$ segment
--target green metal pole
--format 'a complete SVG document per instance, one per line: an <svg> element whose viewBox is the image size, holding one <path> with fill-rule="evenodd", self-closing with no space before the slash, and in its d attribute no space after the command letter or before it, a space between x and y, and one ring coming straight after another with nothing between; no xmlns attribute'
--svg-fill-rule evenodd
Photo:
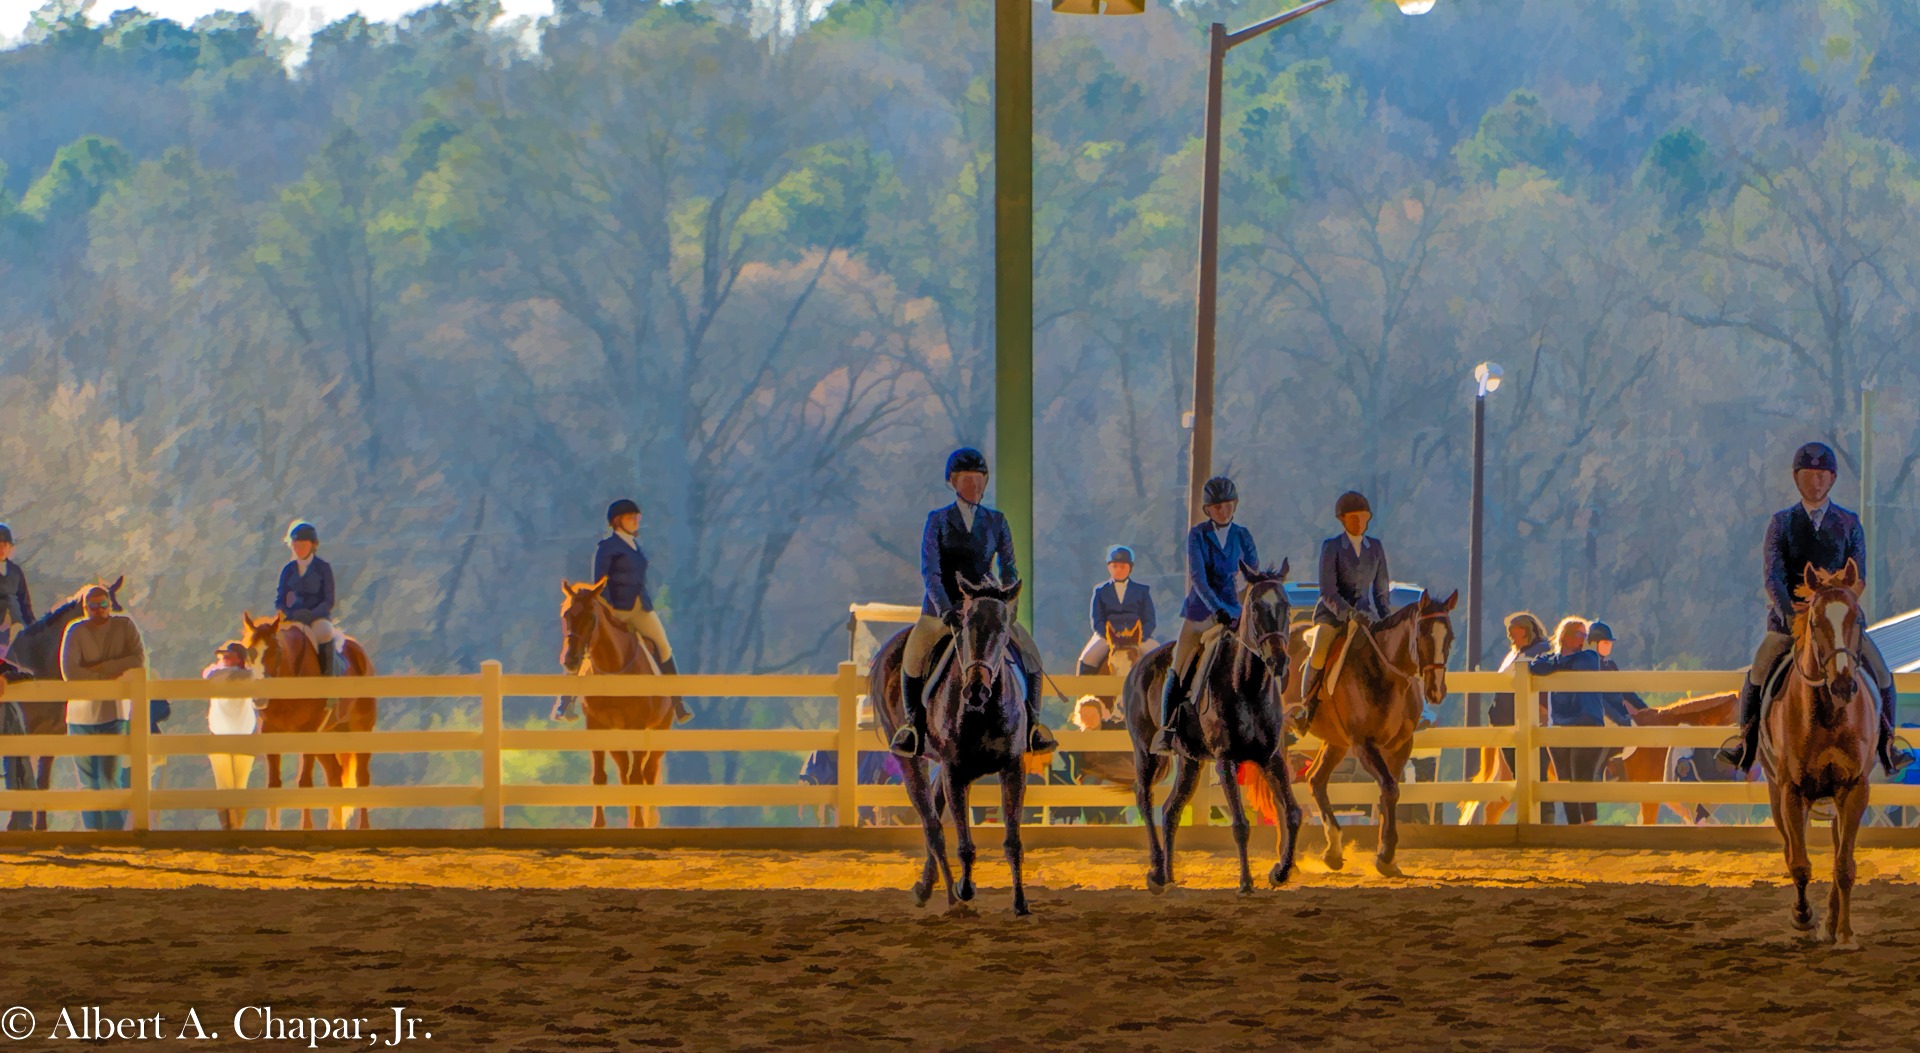
<svg viewBox="0 0 1920 1053"><path fill-rule="evenodd" d="M1033 543L1033 401L1032 16L1032 0L995 0L995 76L994 95L995 161L995 489L1000 510L1006 515L1025 582L1019 602L1019 621L1032 628L1036 553Z"/></svg>

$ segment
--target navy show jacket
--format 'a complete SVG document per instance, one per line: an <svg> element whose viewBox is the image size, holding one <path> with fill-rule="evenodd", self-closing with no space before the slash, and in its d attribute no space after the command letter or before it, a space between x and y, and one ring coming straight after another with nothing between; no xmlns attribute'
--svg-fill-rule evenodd
<svg viewBox="0 0 1920 1053"><path fill-rule="evenodd" d="M647 584L648 559L637 543L631 545L617 534L611 534L599 542L595 555L593 580L606 579L604 595L609 604L621 611L632 610L637 601L642 611L654 610Z"/></svg>
<svg viewBox="0 0 1920 1053"><path fill-rule="evenodd" d="M315 554L310 560L305 574L300 574L298 561L289 561L283 568L275 597L276 609L293 621L306 624L331 617L335 601L335 583L330 564ZM290 603L288 593L293 595Z"/></svg>
<svg viewBox="0 0 1920 1053"><path fill-rule="evenodd" d="M1129 580L1124 601L1118 597L1114 582L1109 580L1096 588L1092 594L1090 615L1094 636L1103 636L1110 625L1115 632L1125 631L1136 625L1142 626L1142 639L1152 638L1156 627L1156 614L1149 587L1137 581Z"/></svg>
<svg viewBox="0 0 1920 1053"><path fill-rule="evenodd" d="M1371 536L1364 536L1358 554L1344 533L1324 540L1321 550L1318 585L1320 596L1314 611L1314 621L1319 624L1341 625L1356 608L1378 620L1390 612L1388 563L1382 542Z"/></svg>
<svg viewBox="0 0 1920 1053"><path fill-rule="evenodd" d="M922 615L942 617L957 606L960 596L958 581L962 576L978 584L988 580L998 562L998 581L1003 585L1011 585L1019 577L1010 529L1003 514L983 505L975 505L972 530L968 529L956 502L930 512L924 529L921 550L921 570L924 587Z"/></svg>
<svg viewBox="0 0 1920 1053"><path fill-rule="evenodd" d="M1190 621L1206 620L1223 611L1236 619L1241 614L1235 578L1242 564L1258 566L1258 556L1254 541L1248 529L1237 523L1228 525L1226 542L1223 548L1211 520L1204 520L1190 529L1186 544L1189 588L1182 610L1183 617Z"/></svg>
<svg viewBox="0 0 1920 1053"><path fill-rule="evenodd" d="M1804 582L1806 568L1811 565L1828 572L1841 571L1851 558L1865 575L1867 568L1864 555L1864 530L1857 515L1831 502L1817 531L1805 507L1799 502L1772 515L1763 544L1765 590L1769 605L1768 632L1788 633L1792 624L1795 588Z"/></svg>

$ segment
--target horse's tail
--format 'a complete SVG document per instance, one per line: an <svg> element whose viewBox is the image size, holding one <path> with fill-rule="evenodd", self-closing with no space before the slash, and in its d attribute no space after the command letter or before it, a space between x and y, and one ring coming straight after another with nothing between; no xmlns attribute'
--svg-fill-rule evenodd
<svg viewBox="0 0 1920 1053"><path fill-rule="evenodd" d="M1079 754L1079 765L1083 778L1093 776L1101 780L1100 784L1120 795L1131 795L1137 773L1133 759L1129 754L1103 752Z"/></svg>
<svg viewBox="0 0 1920 1053"><path fill-rule="evenodd" d="M1264 825L1278 825L1279 806L1265 771L1256 763L1243 761L1237 766L1236 777L1242 791L1243 799L1255 809Z"/></svg>

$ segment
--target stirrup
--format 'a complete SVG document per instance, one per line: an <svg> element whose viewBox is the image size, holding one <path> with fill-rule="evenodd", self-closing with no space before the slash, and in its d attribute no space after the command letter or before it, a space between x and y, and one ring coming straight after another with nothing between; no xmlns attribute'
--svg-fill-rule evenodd
<svg viewBox="0 0 1920 1053"><path fill-rule="evenodd" d="M889 751L897 756L908 759L919 758L923 753L924 747L917 729L910 724L898 729L889 743Z"/></svg>
<svg viewBox="0 0 1920 1053"><path fill-rule="evenodd" d="M1746 744L1746 737L1743 733L1730 739L1720 747L1716 754L1718 758L1726 764L1744 773L1749 772L1756 758L1748 756L1748 750Z"/></svg>

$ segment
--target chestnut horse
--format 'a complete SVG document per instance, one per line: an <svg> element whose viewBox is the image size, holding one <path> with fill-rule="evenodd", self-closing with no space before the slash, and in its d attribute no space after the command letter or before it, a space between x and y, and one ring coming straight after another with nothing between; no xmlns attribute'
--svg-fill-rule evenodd
<svg viewBox="0 0 1920 1053"><path fill-rule="evenodd" d="M260 734L353 731L372 731L377 719L376 700L370 698L342 699L338 714L329 698L256 700ZM286 622L283 614L257 621L243 611L242 643L263 677L319 677L318 655L308 635L299 625ZM370 785L369 753L326 753L303 753L299 756L297 787L310 788L313 784L313 766L317 760L330 787L350 787ZM374 676L372 661L357 640L342 635L338 648L350 676ZM359 829L369 829L370 819L366 808L324 809L328 828L347 828L357 810ZM280 754L265 755L269 790L282 787ZM267 829L279 829L281 808L267 808ZM312 829L311 808L300 810L300 829Z"/></svg>
<svg viewBox="0 0 1920 1053"><path fill-rule="evenodd" d="M1724 692L1683 699L1664 706L1650 707L1632 713L1634 726L1724 726L1736 724L1739 692ZM1641 746L1624 751L1608 761L1607 772L1612 777L1624 782L1658 782L1672 780L1674 748ZM1698 806L1680 802L1666 803L1686 824L1695 825ZM1641 802L1641 822L1644 826L1657 824L1661 802Z"/></svg>
<svg viewBox="0 0 1920 1053"><path fill-rule="evenodd" d="M611 605L602 597L606 579L589 584L574 584L562 579L563 601L560 611L563 634L561 664L567 673L577 675L659 675L660 668L652 646L615 618ZM674 702L672 696L585 696L580 702L587 730L667 730L674 724ZM610 752L620 785L658 785L665 754L661 751L591 750L592 784L599 787L608 784L605 761ZM627 808L629 828L659 826L657 806L631 806ZM605 808L597 803L592 810L592 827L605 827Z"/></svg>
<svg viewBox="0 0 1920 1053"><path fill-rule="evenodd" d="M1792 632L1794 642L1783 689L1768 708L1762 724L1759 759L1769 787L1774 823L1783 836L1786 863L1797 889L1791 924L1800 932L1813 928L1813 913L1806 894L1812 870L1807 850L1807 826L1811 805L1826 798L1832 801L1833 870L1828 913L1821 923L1820 938L1842 950L1858 948L1850 922L1850 898L1856 874L1854 855L1857 832L1869 802L1869 774L1876 758L1879 695L1860 657L1865 644L1859 597L1865 584L1851 559L1843 570L1830 574L1810 565L1797 594Z"/></svg>
<svg viewBox="0 0 1920 1053"><path fill-rule="evenodd" d="M95 586L89 585L20 631L11 644L6 658L39 680L63 680L59 654L66 628L84 615L83 596ZM66 702L0 702L6 712L0 718L0 734L57 735L67 734ZM49 789L53 757L4 757L4 785L9 789ZM47 812L13 811L8 824L8 830L47 829ZM116 597L125 579L119 576L107 588L110 607L115 613L124 610Z"/></svg>
<svg viewBox="0 0 1920 1053"><path fill-rule="evenodd" d="M1259 768L1280 806L1275 810L1280 829L1279 859L1267 876L1275 888L1285 883L1291 875L1301 810L1293 795L1284 742L1285 718L1278 701L1289 680L1290 661L1286 650L1289 605L1283 584L1288 568L1284 560L1279 569L1264 572L1243 563L1242 616L1236 634L1224 634L1195 660L1190 695L1207 758L1178 757L1174 784L1156 824L1153 789L1169 761L1147 749L1159 730L1159 704L1171 666L1172 644L1156 648L1127 676L1123 704L1132 740L1136 804L1149 838L1148 890L1158 895L1173 883L1173 844L1180 820L1209 759L1217 766L1238 853L1240 894L1254 892L1247 852L1249 825L1236 773L1244 763Z"/></svg>
<svg viewBox="0 0 1920 1053"><path fill-rule="evenodd" d="M1424 701L1438 702L1447 694L1446 666L1455 637L1449 616L1458 601L1457 591L1441 602L1423 590L1419 598L1379 620L1370 630L1354 623L1343 640L1345 654L1337 676L1323 682L1323 697L1307 730L1324 743L1307 775L1328 841L1322 861L1336 871L1344 865L1341 831L1326 789L1334 769L1350 751L1381 788L1376 816L1380 831L1374 866L1382 876L1401 876L1395 861L1400 777L1410 756ZM1305 625L1294 633L1291 651L1296 662L1308 659ZM1289 707L1300 700L1297 680L1288 687Z"/></svg>

